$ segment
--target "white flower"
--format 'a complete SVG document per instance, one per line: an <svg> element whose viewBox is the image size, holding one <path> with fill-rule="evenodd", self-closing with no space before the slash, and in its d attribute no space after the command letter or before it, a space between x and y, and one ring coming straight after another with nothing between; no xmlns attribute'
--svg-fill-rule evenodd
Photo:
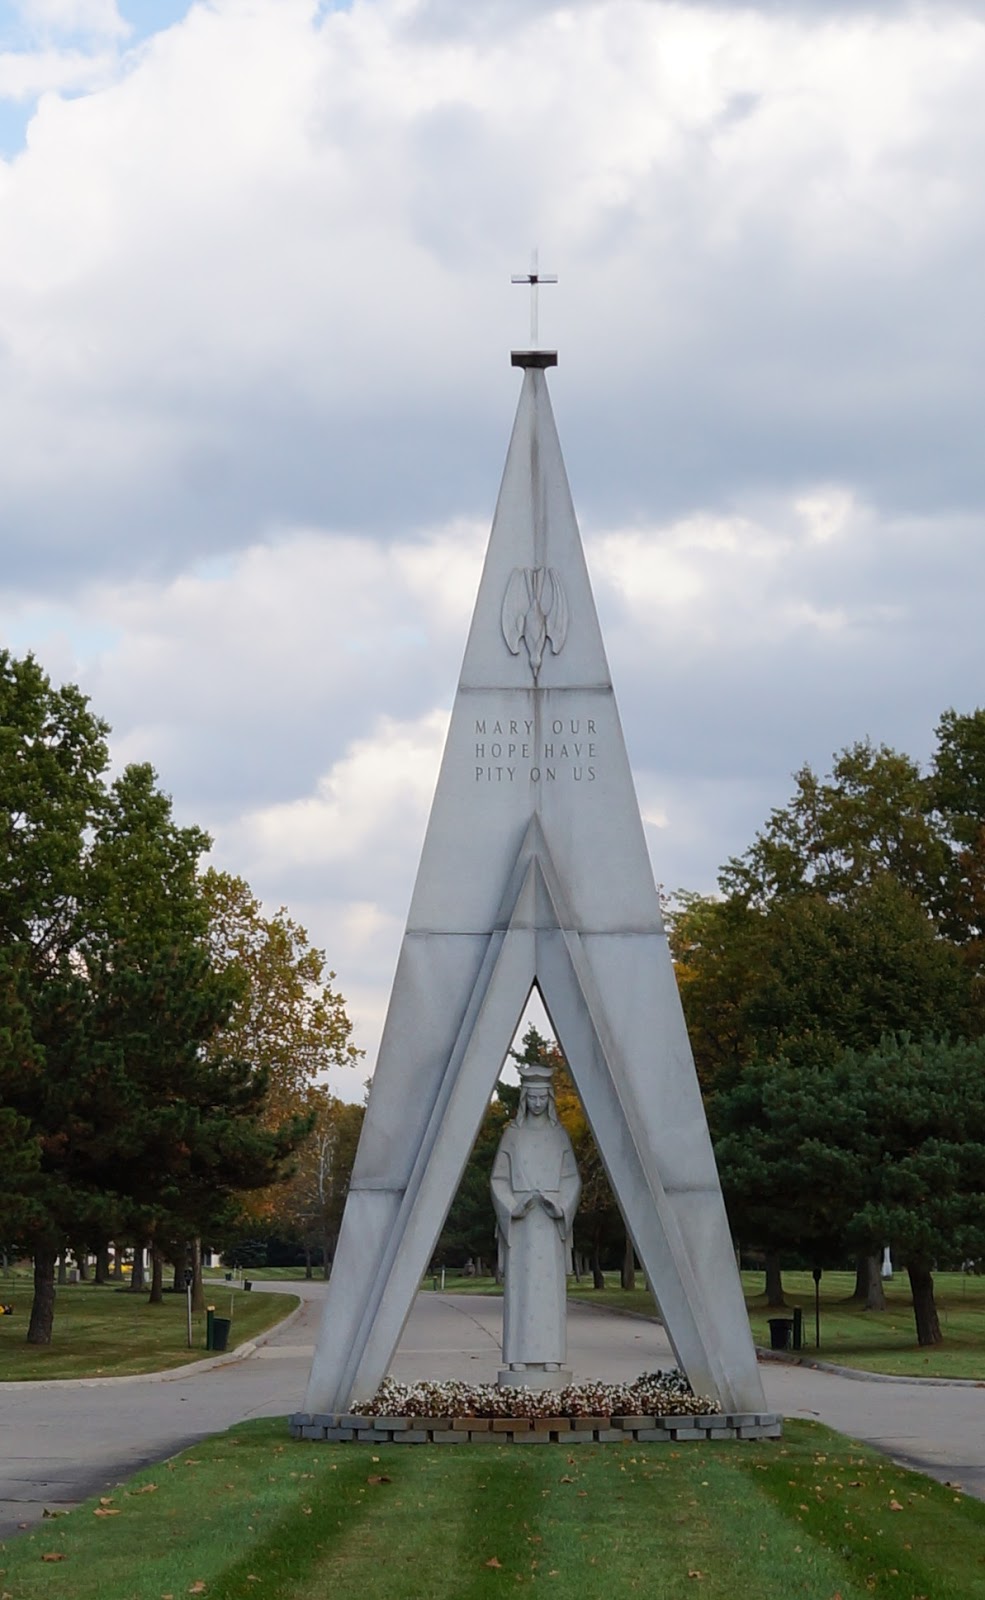
<svg viewBox="0 0 985 1600"><path fill-rule="evenodd" d="M387 1376L375 1396L355 1409L372 1417L434 1417L471 1416L484 1419L495 1418L581 1417L707 1415L719 1413L721 1404L706 1397L696 1396L684 1374L677 1370L643 1374L631 1384L610 1384L596 1381L570 1385L560 1390L537 1390L453 1381L402 1385Z"/></svg>

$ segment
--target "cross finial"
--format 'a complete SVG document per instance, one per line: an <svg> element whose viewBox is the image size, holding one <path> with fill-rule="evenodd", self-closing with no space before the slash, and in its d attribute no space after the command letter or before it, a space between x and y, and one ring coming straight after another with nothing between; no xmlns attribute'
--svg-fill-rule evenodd
<svg viewBox="0 0 985 1600"><path fill-rule="evenodd" d="M528 284L531 291L530 314L530 335L531 349L536 350L538 342L538 288L540 284L556 284L558 280L556 275L541 274L538 269L538 251L534 249L531 256L531 268L527 274L512 275L511 280L513 284Z"/></svg>

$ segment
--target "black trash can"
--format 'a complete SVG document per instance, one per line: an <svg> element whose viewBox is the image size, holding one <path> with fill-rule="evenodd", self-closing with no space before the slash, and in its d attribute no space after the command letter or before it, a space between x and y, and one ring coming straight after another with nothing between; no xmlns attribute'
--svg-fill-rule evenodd
<svg viewBox="0 0 985 1600"><path fill-rule="evenodd" d="M767 1321L770 1331L770 1349L778 1351L790 1349L793 1321L789 1318L774 1318Z"/></svg>
<svg viewBox="0 0 985 1600"><path fill-rule="evenodd" d="M231 1319L215 1316L212 1325L212 1349L217 1352L227 1350L229 1335L231 1327Z"/></svg>
<svg viewBox="0 0 985 1600"><path fill-rule="evenodd" d="M245 1279L243 1283L243 1287L245 1291L251 1291L253 1286L252 1280Z"/></svg>

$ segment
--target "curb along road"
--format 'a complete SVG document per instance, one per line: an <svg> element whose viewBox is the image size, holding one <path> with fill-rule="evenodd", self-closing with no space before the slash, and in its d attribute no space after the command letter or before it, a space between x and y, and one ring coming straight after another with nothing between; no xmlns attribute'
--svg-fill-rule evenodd
<svg viewBox="0 0 985 1600"><path fill-rule="evenodd" d="M187 1363L180 1366L142 1373L82 1378L8 1380L0 1381L0 1395L18 1392L29 1386L36 1391L110 1387L140 1383L165 1383L244 1360L292 1326L302 1315L304 1308L303 1301L293 1311L252 1340L248 1340L227 1353Z"/></svg>
<svg viewBox="0 0 985 1600"><path fill-rule="evenodd" d="M828 1373L852 1380L875 1383L952 1388L985 1389L985 1380L963 1378L929 1377L910 1375L885 1374L842 1366L819 1359L801 1357L757 1346L757 1358L761 1364L771 1363L787 1367Z"/></svg>

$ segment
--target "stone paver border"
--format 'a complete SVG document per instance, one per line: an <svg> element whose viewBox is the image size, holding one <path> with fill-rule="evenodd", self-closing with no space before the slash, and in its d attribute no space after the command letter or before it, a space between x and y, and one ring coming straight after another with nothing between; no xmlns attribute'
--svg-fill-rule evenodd
<svg viewBox="0 0 985 1600"><path fill-rule="evenodd" d="M782 1438L782 1417L776 1413L735 1413L694 1416L661 1416L508 1418L384 1416L294 1413L288 1420L292 1438L331 1443L406 1444L521 1443L525 1444L638 1443L646 1444Z"/></svg>

